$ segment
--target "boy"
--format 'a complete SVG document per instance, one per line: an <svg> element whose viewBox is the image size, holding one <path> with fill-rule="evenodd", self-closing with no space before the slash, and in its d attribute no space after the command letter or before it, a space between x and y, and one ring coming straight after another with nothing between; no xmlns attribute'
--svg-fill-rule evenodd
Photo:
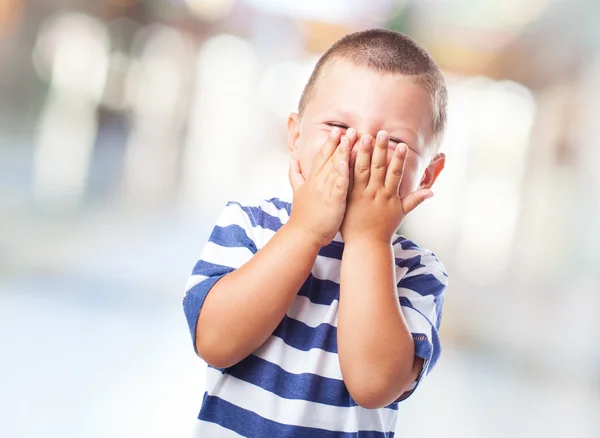
<svg viewBox="0 0 600 438"><path fill-rule="evenodd" d="M217 223L187 285L184 306L196 352L209 364L206 389L199 417L199 437L393 437L398 403L410 395L438 360L440 349L438 334L447 275L434 254L395 234L405 216L433 193L429 190L444 167L445 156L438 151L446 119L446 90L443 77L432 59L417 43L402 34L384 30L371 30L348 35L332 46L319 61L303 93L297 112L288 119L289 177L293 190L292 204L274 198L251 205L229 202Z"/></svg>

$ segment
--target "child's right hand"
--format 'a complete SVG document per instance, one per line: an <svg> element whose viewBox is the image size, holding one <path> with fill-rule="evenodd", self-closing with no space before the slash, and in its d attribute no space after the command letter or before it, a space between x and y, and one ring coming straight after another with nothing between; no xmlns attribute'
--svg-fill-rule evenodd
<svg viewBox="0 0 600 438"><path fill-rule="evenodd" d="M346 135L341 135L340 128L333 128L316 159L311 174L305 179L301 172L298 160L293 157L290 161L289 178L293 191L293 200L291 216L289 222L290 226L298 227L308 234L320 246L324 246L330 243L340 228L346 209L346 200L349 183L349 165L351 145L351 139Z"/></svg>

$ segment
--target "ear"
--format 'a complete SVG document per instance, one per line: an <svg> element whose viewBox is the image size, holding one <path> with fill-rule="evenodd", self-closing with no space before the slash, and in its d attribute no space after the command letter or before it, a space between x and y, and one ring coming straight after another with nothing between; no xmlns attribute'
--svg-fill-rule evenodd
<svg viewBox="0 0 600 438"><path fill-rule="evenodd" d="M292 158L298 158L298 140L300 133L300 119L299 114L295 113L291 113L288 118L287 126L288 138L288 152Z"/></svg>
<svg viewBox="0 0 600 438"><path fill-rule="evenodd" d="M445 162L446 158L444 153L439 153L434 157L430 163L427 168L426 168L419 186L420 189L430 189L445 166Z"/></svg>

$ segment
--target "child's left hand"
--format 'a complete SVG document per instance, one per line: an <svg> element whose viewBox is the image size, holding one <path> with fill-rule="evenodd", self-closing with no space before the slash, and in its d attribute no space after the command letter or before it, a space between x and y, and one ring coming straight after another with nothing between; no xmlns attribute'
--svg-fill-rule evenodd
<svg viewBox="0 0 600 438"><path fill-rule="evenodd" d="M434 195L429 189L419 189L403 198L399 197L399 188L402 178L407 151L407 146L401 143L396 147L389 166L387 166L389 135L386 131L379 131L373 147L373 138L367 134L357 141L358 150L353 168L350 169L352 180L347 199L347 207L340 231L345 243L365 238L371 240L384 242L389 244L406 215L413 210L426 199Z"/></svg>

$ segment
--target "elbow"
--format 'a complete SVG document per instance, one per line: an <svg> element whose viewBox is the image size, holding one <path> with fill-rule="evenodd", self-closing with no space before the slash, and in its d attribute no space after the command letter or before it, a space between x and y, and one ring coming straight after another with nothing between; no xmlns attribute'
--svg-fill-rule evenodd
<svg viewBox="0 0 600 438"><path fill-rule="evenodd" d="M367 409L378 409L389 405L398 399L410 385L410 375L405 378L403 375L390 379L363 379L359 382L354 383L348 382L346 385L353 400L361 407Z"/></svg>
<svg viewBox="0 0 600 438"><path fill-rule="evenodd" d="M238 363L241 359L232 346L228 343L221 340L217 342L210 339L210 337L204 335L202 336L197 336L195 346L197 355L204 360L209 365L215 368L222 369L228 368Z"/></svg>
<svg viewBox="0 0 600 438"><path fill-rule="evenodd" d="M383 403L379 397L377 397L377 394L369 393L371 394L357 394L355 395L351 394L355 402L361 407L365 409L377 409L382 408L388 405L390 403Z"/></svg>
<svg viewBox="0 0 600 438"><path fill-rule="evenodd" d="M395 391L392 390L391 386L384 386L363 385L349 389L349 391L352 398L360 407L367 409L377 409L385 407L394 401L397 397L394 396Z"/></svg>

